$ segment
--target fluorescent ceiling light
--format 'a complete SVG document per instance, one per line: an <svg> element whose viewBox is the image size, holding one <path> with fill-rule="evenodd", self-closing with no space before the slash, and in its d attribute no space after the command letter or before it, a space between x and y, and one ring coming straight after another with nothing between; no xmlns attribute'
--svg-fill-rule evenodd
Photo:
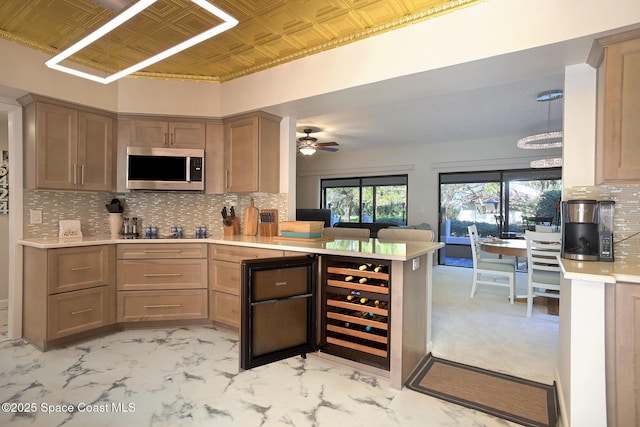
<svg viewBox="0 0 640 427"><path fill-rule="evenodd" d="M147 59L106 77L101 77L64 66L60 65L62 61L86 47L152 5L158 0L140 0L128 9L98 29L45 63L48 67L54 69L97 82L107 84L158 62L223 32L237 25L239 21L205 0L190 0L194 3L221 19L222 23L204 32Z"/></svg>

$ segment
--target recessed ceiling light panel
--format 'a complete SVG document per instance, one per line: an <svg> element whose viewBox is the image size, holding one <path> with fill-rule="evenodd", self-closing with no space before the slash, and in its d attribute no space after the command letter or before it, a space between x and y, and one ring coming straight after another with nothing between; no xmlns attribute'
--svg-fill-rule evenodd
<svg viewBox="0 0 640 427"><path fill-rule="evenodd" d="M191 1L222 20L223 22L206 31L136 64L110 75L103 77L77 70L60 64L64 60L81 50L143 11L158 0L140 0L122 13L98 29L59 54L44 63L49 67L54 69L97 82L107 84L133 73L178 53L219 34L237 25L239 21L206 0L191 0Z"/></svg>

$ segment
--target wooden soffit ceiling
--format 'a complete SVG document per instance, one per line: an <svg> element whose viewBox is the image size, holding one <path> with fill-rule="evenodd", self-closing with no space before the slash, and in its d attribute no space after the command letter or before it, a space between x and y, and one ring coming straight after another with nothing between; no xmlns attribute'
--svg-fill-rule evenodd
<svg viewBox="0 0 640 427"><path fill-rule="evenodd" d="M223 82L391 30L429 19L485 0L213 0L208 1L240 21L236 27L134 74L139 77ZM73 62L109 74L128 67L217 25L222 21L189 0L159 0L154 4L123 25L69 58ZM54 55L62 51L110 20L135 1L127 0L0 0L0 37Z"/></svg>

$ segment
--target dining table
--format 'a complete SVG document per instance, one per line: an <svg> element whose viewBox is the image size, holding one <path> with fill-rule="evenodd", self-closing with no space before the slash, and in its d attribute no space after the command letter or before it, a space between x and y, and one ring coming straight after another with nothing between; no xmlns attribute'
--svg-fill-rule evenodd
<svg viewBox="0 0 640 427"><path fill-rule="evenodd" d="M485 239L480 242L481 250L487 252L504 256L513 256L517 258L520 257L527 258L527 247L526 240L522 239Z"/></svg>

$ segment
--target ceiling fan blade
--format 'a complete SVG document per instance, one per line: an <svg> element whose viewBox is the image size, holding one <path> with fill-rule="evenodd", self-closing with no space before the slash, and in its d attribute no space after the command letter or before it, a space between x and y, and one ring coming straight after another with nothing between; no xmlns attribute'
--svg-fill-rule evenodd
<svg viewBox="0 0 640 427"><path fill-rule="evenodd" d="M319 146L315 148L318 150L326 151L335 152L339 150L338 148L331 148L327 147Z"/></svg>
<svg viewBox="0 0 640 427"><path fill-rule="evenodd" d="M321 142L323 143L318 143L315 145L320 146L336 146L340 145L336 142Z"/></svg>

